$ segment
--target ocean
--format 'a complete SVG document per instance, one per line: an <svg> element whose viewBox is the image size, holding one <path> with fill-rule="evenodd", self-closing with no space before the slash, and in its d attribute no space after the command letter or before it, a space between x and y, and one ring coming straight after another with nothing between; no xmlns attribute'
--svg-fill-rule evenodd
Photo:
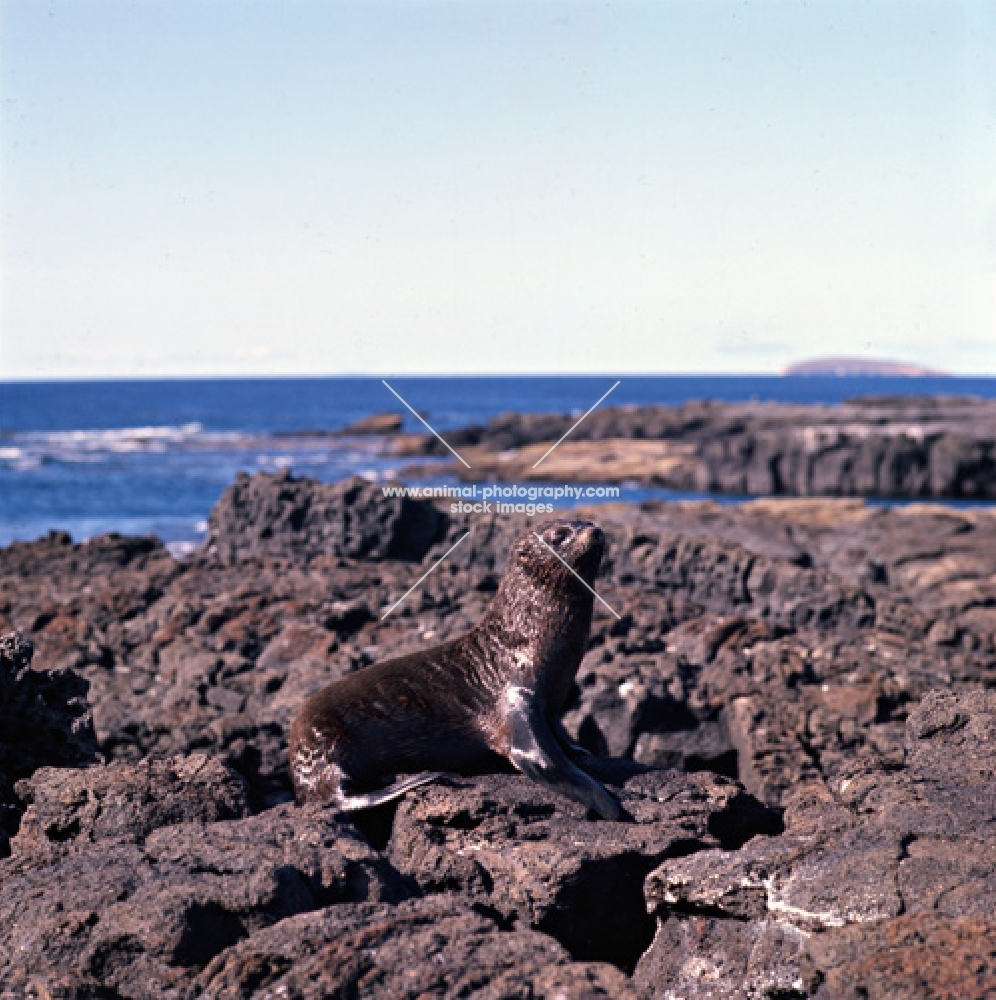
<svg viewBox="0 0 996 1000"><path fill-rule="evenodd" d="M37 538L52 529L68 531L77 541L107 531L159 536L180 554L203 539L209 510L238 472L285 469L330 483L356 473L386 481L408 462L381 455L376 439L335 439L319 433L342 428L376 411L405 412L405 430L425 430L376 377L356 378L188 379L33 382L0 382L0 545ZM725 401L840 402L859 395L971 395L996 399L996 378L925 377L624 376L603 405L677 403L698 399ZM617 380L613 377L388 377L389 384L440 432L511 411L583 414ZM664 490L626 489L624 500L676 495ZM422 483L448 481L442 476Z"/></svg>

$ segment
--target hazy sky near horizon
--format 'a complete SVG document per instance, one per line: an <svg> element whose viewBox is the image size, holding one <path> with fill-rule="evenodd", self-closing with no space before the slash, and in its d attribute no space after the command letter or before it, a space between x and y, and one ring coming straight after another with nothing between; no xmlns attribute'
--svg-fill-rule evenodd
<svg viewBox="0 0 996 1000"><path fill-rule="evenodd" d="M996 4L961 0L824 2L379 2L343 3L296 0L0 0L0 378L115 375L508 372L772 372L793 361L829 354L901 359L966 374L996 374Z"/></svg>

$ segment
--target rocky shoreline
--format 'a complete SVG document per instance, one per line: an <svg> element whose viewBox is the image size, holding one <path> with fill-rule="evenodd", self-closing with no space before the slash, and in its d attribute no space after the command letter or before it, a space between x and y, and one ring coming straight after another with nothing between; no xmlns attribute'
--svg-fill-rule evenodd
<svg viewBox="0 0 996 1000"><path fill-rule="evenodd" d="M444 470L468 482L485 480L631 483L679 491L754 496L835 496L996 500L996 401L961 397L867 397L836 405L695 402L677 406L604 407L588 415L538 468L532 467L577 421L578 415L536 415L512 413L443 435L471 467L453 460ZM447 456L446 448L431 434L391 435L388 445L395 454ZM379 424L387 434L387 414ZM426 471L413 464L408 473Z"/></svg>
<svg viewBox="0 0 996 1000"><path fill-rule="evenodd" d="M889 510L846 499L767 499L732 507L709 502L621 504L592 509L610 544L595 587L621 618L598 608L566 728L593 752L635 821L607 824L515 773L449 777L355 820L291 804L285 753L289 722L307 695L344 672L460 634L482 614L523 518L452 515L426 501L390 497L362 479L326 486L288 475L239 477L212 512L206 546L178 561L156 539L105 536L77 545L62 533L0 550L0 634L0 693L0 997L119 998L267 997L620 998L985 997L996 987L996 510L913 505ZM391 616L380 617L468 528L472 535ZM484 449L496 455L513 447L494 430Z"/></svg>

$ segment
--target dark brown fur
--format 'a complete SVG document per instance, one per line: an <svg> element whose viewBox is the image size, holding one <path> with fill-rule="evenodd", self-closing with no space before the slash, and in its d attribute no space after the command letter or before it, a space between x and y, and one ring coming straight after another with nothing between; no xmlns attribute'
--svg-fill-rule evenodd
<svg viewBox="0 0 996 1000"><path fill-rule="evenodd" d="M376 664L329 685L306 702L291 729L289 750L292 776L299 800L329 801L344 809L362 809L389 799L446 771L473 773L504 757L528 775L586 803L606 818L616 818L620 811L615 798L568 759L584 752L567 741L559 722L585 649L591 621L593 596L561 559L591 586L605 545L601 530L591 522L562 518L530 529L516 540L497 593L479 624L461 637L427 650ZM398 774L432 771L398 781Z"/></svg>

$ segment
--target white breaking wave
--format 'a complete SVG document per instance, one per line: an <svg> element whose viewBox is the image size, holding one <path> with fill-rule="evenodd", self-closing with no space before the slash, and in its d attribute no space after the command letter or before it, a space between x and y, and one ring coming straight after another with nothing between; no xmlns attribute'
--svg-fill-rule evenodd
<svg viewBox="0 0 996 1000"><path fill-rule="evenodd" d="M272 455L274 454L259 454L256 459L258 465L265 468L274 468L278 470L289 469L295 464L295 456L284 454Z"/></svg>
<svg viewBox="0 0 996 1000"><path fill-rule="evenodd" d="M181 444L203 436L203 425L193 422L178 426L147 426L101 429L87 429L45 432L24 432L17 435L19 441L37 446L84 451L128 452L146 450L162 450L167 444Z"/></svg>
<svg viewBox="0 0 996 1000"><path fill-rule="evenodd" d="M226 466L234 468L256 467L272 472L304 466L323 469L331 465L347 468L378 458L380 453L374 447L360 448L331 434L304 432L299 435L292 432L269 433L244 430L222 431L206 430L199 421L175 425L154 425L50 431L0 431L0 471L28 474L45 466L98 466L106 462L125 468L132 459L137 462L157 456L210 455Z"/></svg>
<svg viewBox="0 0 996 1000"><path fill-rule="evenodd" d="M238 448L252 439L242 432L205 432L202 423L192 422L181 425L145 426L99 429L79 429L60 431L25 431L7 435L7 442L0 449L0 466L19 471L38 467L51 462L97 464L108 456L134 454L157 454L188 449Z"/></svg>
<svg viewBox="0 0 996 1000"><path fill-rule="evenodd" d="M0 447L0 466L12 469L16 471L22 471L37 468L43 464L42 458L19 447Z"/></svg>

